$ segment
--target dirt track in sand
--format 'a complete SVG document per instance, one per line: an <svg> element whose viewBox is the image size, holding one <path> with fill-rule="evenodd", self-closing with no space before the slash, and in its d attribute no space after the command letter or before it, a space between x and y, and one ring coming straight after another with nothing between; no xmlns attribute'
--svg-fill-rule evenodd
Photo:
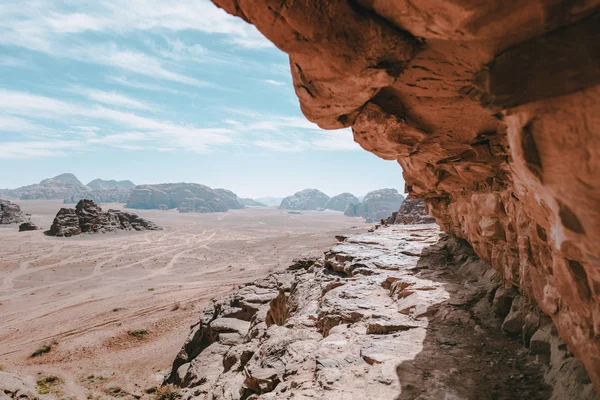
<svg viewBox="0 0 600 400"><path fill-rule="evenodd" d="M130 393L141 393L145 387L155 385L160 378L160 372L167 368L182 344L189 328L209 299L240 284L263 276L270 271L286 267L294 257L320 254L336 242L333 235L363 231L368 227L361 220L345 217L339 212L308 212L298 216L272 208L255 208L215 214L180 214L173 211L139 210L138 214L164 227L163 231L136 233L128 232L67 238L48 238L40 231L18 233L15 226L0 229L0 363L5 370L32 375L39 373L58 375L65 381L63 391L79 398L95 393L103 393L109 386L118 386ZM47 229L62 203L54 201L19 201L23 211L32 214L32 221ZM29 357L39 346L56 342L48 354L33 358ZM146 334L136 337L127 333L134 330L145 330ZM103 208L118 208L118 205L103 205Z"/></svg>

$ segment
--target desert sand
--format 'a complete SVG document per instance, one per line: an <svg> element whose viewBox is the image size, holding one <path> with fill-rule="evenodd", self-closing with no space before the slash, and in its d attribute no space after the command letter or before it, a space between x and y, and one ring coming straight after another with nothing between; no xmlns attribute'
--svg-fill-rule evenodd
<svg viewBox="0 0 600 400"><path fill-rule="evenodd" d="M273 271L286 268L293 258L320 255L336 242L334 235L364 232L368 226L359 219L346 217L336 211L306 212L296 216L274 208L250 208L224 213L202 214L181 214L175 211L135 210L139 215L157 223L164 229L160 231L115 233L65 238L47 237L40 231L18 233L16 226L0 228L0 363L3 370L35 376L40 373L57 375L65 381L64 392L79 398L117 388L137 393L160 382L188 334L190 325L198 320L198 314L211 298ZM47 230L62 203L57 201L17 201L23 211L30 214L33 222ZM48 353L35 357L30 355L45 344L52 348ZM102 204L103 209L123 207L118 204Z"/></svg>

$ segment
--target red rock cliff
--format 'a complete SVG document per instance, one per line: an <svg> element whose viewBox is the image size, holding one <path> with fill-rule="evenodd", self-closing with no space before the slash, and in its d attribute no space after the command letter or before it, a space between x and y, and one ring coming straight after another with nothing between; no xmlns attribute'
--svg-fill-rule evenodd
<svg viewBox="0 0 600 400"><path fill-rule="evenodd" d="M600 2L596 0L518 0L514 1L432 0L415 1L407 0L213 0L217 5L253 24L288 55L296 92L305 116L327 130L352 126L356 143L386 160L397 160L404 172L408 193L425 198L430 212L443 229L469 241L479 256L491 263L552 317L562 337L587 369L595 385L600 392Z"/></svg>

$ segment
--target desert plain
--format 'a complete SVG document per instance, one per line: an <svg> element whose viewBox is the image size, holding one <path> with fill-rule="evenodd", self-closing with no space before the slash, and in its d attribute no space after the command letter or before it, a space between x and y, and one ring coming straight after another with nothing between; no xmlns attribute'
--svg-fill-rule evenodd
<svg viewBox="0 0 600 400"><path fill-rule="evenodd" d="M320 255L336 243L334 235L364 232L369 226L359 218L350 218L337 211L310 211L294 214L275 208L247 208L223 213L203 214L153 210L135 210L141 217L151 220L163 228L159 231L109 233L66 238L47 237L42 231L19 232L16 226L0 227L0 366L3 370L32 376L53 375L64 379L64 391L80 398L89 398L95 393L117 392L140 394L160 383L201 311L211 298L279 269L285 269L294 258ZM61 201L37 200L16 201L38 226L48 229L57 211L64 206ZM123 204L102 204L103 209L122 208ZM41 349L50 350L33 358L33 353Z"/></svg>

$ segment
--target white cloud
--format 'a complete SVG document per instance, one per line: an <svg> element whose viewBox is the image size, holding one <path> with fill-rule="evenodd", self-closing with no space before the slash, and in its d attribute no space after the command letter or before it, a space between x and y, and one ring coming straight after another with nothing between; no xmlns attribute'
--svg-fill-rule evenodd
<svg viewBox="0 0 600 400"><path fill-rule="evenodd" d="M82 149L84 145L82 143L74 141L30 141L26 142L2 142L0 149L0 158L31 158L40 157L63 156L67 155L68 152L75 150Z"/></svg>
<svg viewBox="0 0 600 400"><path fill-rule="evenodd" d="M74 87L68 90L68 91L80 94L100 103L107 104L112 106L123 107L131 109L137 109L150 111L157 109L155 107L121 94L114 92L108 92L82 87Z"/></svg>
<svg viewBox="0 0 600 400"><path fill-rule="evenodd" d="M123 86L139 89L153 91L158 91L167 92L175 94L179 94L182 92L170 88L159 85L153 84L154 83L141 82L127 78L123 76L111 76L106 77L106 82L117 84Z"/></svg>
<svg viewBox="0 0 600 400"><path fill-rule="evenodd" d="M0 89L0 109L9 114L24 116L33 116L62 121L66 117L71 117L75 119L91 119L113 123L118 127L128 127L140 131L154 140L196 152L207 152L212 145L221 145L231 143L236 131L225 128L201 128L191 125L176 124L167 121L139 116L133 113L114 110L99 106L92 107L79 105L43 96L34 95L27 93Z"/></svg>
<svg viewBox="0 0 600 400"><path fill-rule="evenodd" d="M265 80L266 83L276 86L281 86L285 85L285 83L280 81L268 79L269 80Z"/></svg>

